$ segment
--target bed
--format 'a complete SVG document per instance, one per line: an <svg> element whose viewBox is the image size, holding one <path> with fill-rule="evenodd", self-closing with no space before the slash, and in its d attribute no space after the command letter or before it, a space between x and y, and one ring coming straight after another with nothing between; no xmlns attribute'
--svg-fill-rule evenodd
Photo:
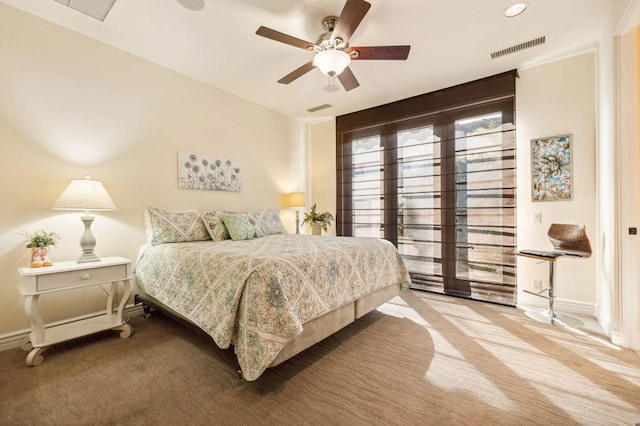
<svg viewBox="0 0 640 426"><path fill-rule="evenodd" d="M275 366L335 332L394 297L410 285L410 279L404 264L395 247L386 240L370 238L312 236L278 233L241 240L223 239L216 241L189 241L146 245L137 263L135 273L141 298L191 323L210 335L220 348L234 347L243 378L250 381L256 379L269 367Z"/></svg>

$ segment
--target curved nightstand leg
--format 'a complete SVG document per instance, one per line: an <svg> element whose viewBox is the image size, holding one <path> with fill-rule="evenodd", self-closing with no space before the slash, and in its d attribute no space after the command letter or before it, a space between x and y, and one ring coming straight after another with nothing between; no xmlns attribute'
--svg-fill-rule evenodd
<svg viewBox="0 0 640 426"><path fill-rule="evenodd" d="M24 306L25 312L31 323L31 333L29 336L32 344L41 345L45 340L45 324L39 312L38 306L39 294L29 295L24 298Z"/></svg>
<svg viewBox="0 0 640 426"><path fill-rule="evenodd" d="M42 354L47 348L45 347L38 347L40 348L35 348L31 350L31 351L28 355L26 361L27 365L32 366L36 366L40 364L44 361L44 358Z"/></svg>
<svg viewBox="0 0 640 426"><path fill-rule="evenodd" d="M124 289L124 293L120 301L117 312L117 316L118 322L124 322L124 313L126 305L131 295L132 289L132 283L133 279L129 278L131 279L126 279L122 281Z"/></svg>
<svg viewBox="0 0 640 426"><path fill-rule="evenodd" d="M133 331L133 328L128 324L124 324L122 325L114 328L111 330L120 330L120 337L123 338L127 338L131 336Z"/></svg>
<svg viewBox="0 0 640 426"><path fill-rule="evenodd" d="M31 342L30 335L26 335L21 341L20 344L20 348L24 351L31 351L33 348L33 346Z"/></svg>

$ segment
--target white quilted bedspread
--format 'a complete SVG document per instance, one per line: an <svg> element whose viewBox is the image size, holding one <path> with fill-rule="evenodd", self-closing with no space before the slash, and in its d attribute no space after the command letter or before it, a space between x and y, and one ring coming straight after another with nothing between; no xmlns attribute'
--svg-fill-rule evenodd
<svg viewBox="0 0 640 426"><path fill-rule="evenodd" d="M222 349L233 343L245 380L254 380L259 377L286 344L302 332L304 323L387 285L399 283L405 288L411 283L407 270L395 247L387 241L372 238L330 237L278 234L246 241L233 241L177 243L149 246L137 263L135 273L138 284L145 292L192 321L208 333Z"/></svg>

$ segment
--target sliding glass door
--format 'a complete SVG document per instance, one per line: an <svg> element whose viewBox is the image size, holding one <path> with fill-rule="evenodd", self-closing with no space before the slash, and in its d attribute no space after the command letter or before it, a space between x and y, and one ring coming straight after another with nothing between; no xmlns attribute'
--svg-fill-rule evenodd
<svg viewBox="0 0 640 426"><path fill-rule="evenodd" d="M412 274L414 287L437 292L515 305L515 135L511 119L499 110L477 115L463 114L453 118L449 124L437 127L429 126L403 131L398 134L398 167L400 178L398 182L398 248Z"/></svg>
<svg viewBox="0 0 640 426"><path fill-rule="evenodd" d="M516 229L515 166L515 132L512 97L477 104L342 133L338 153L338 205L339 235L386 238L396 245L410 272L414 288L475 299L512 305L516 304L515 261Z"/></svg>
<svg viewBox="0 0 640 426"><path fill-rule="evenodd" d="M453 256L444 272L445 276L454 276L445 292L456 293L478 299L510 303L515 303L516 284L515 279L516 228L515 193L515 129L511 118L499 110L483 114L456 119L454 123L454 161L451 165L455 178L453 199L449 204L454 208L447 209L447 221L450 246L448 256Z"/></svg>

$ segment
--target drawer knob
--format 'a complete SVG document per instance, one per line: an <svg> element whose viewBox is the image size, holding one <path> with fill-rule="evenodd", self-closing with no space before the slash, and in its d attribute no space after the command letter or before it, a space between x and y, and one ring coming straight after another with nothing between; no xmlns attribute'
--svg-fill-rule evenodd
<svg viewBox="0 0 640 426"><path fill-rule="evenodd" d="M90 278L90 274L88 273L83 274L81 277L83 280L88 280Z"/></svg>

